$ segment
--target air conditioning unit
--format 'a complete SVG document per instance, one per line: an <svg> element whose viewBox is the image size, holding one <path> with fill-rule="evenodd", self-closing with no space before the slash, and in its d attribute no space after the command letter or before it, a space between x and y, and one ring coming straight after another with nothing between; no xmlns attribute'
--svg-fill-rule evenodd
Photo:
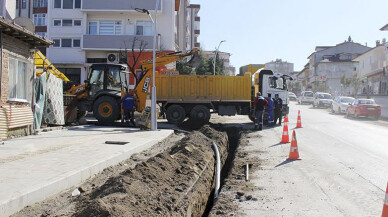
<svg viewBox="0 0 388 217"><path fill-rule="evenodd" d="M108 53L107 56L107 63L115 64L119 63L119 53Z"/></svg>

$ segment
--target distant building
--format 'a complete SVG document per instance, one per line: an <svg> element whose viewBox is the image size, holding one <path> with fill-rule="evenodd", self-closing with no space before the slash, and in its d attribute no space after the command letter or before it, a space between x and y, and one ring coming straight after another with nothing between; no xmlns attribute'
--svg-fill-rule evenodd
<svg viewBox="0 0 388 217"><path fill-rule="evenodd" d="M195 47L200 47L200 43L198 42L198 38L200 34L200 18L198 15L200 9L200 5L196 4L190 4L190 0L181 0L180 2L179 9L176 15L176 38L175 36L176 44L176 50L187 50L192 49Z"/></svg>
<svg viewBox="0 0 388 217"><path fill-rule="evenodd" d="M235 66L234 68L231 64L230 66L230 58L231 54L226 52L217 52L218 58L223 61L224 67L224 73L225 75L234 76L235 74ZM202 55L207 58L214 58L215 56L215 52L213 51L202 51Z"/></svg>
<svg viewBox="0 0 388 217"><path fill-rule="evenodd" d="M350 87L345 88L341 83L341 77L351 78L358 63L351 61L356 57L372 48L351 41L350 36L348 40L335 46L320 46L316 47L315 52L308 57L309 61L308 67L310 75L307 86L311 86L312 91L322 91L331 93L335 95L344 94L351 94Z"/></svg>
<svg viewBox="0 0 388 217"><path fill-rule="evenodd" d="M277 59L274 61L272 61L265 64L265 69L268 69L274 71L272 72L276 72L289 75L290 73L294 71L294 64L286 61L282 61L282 59Z"/></svg>

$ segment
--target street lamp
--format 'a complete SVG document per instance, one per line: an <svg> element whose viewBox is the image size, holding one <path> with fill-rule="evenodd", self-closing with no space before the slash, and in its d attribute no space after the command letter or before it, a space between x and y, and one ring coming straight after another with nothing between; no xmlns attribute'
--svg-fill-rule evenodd
<svg viewBox="0 0 388 217"><path fill-rule="evenodd" d="M217 57L217 53L219 50L219 46L220 48L221 43L226 42L226 40L222 40L222 42L221 40L218 46L215 51L215 57L213 61L213 72L215 76L215 66Z"/></svg>
<svg viewBox="0 0 388 217"><path fill-rule="evenodd" d="M150 18L153 24L153 71L151 99L151 128L152 132L157 130L157 126L156 107L156 95L155 76L155 68L156 48L156 39L157 35L156 35L157 15L157 11L159 3L160 0L156 0L155 8L154 13L154 18L153 20L151 15L149 11L145 9L135 8L136 11L142 13L146 13Z"/></svg>

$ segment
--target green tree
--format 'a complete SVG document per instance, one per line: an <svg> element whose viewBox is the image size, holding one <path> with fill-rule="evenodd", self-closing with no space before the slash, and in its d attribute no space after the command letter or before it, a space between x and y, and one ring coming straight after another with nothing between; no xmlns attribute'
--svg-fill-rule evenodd
<svg viewBox="0 0 388 217"><path fill-rule="evenodd" d="M353 97L356 97L359 91L361 85L361 81L360 77L356 74L355 74L351 77L350 81L351 79L351 85L353 88L353 94L352 92Z"/></svg>
<svg viewBox="0 0 388 217"><path fill-rule="evenodd" d="M188 75L192 73L193 69L193 68L188 66L182 61L177 61L176 64L176 68L178 72L179 70L179 74L184 75Z"/></svg>

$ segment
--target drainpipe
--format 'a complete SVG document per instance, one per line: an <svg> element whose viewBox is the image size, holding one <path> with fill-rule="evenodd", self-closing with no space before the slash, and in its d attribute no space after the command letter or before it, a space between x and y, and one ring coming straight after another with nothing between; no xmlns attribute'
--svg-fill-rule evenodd
<svg viewBox="0 0 388 217"><path fill-rule="evenodd" d="M220 178L221 168L220 156L219 151L215 142L213 141L212 143L212 147L215 154L216 162L216 177L215 192L214 199L218 198L219 194L220 184Z"/></svg>

